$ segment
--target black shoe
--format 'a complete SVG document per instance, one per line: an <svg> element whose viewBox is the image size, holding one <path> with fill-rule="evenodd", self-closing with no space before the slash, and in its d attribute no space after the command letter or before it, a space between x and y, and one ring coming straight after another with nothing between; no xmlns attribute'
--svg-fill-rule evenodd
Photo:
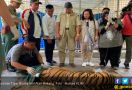
<svg viewBox="0 0 132 90"><path fill-rule="evenodd" d="M105 62L102 63L101 61L100 65L101 67L105 67L106 66Z"/></svg>
<svg viewBox="0 0 132 90"><path fill-rule="evenodd" d="M60 67L64 67L66 65L64 63L60 63L59 66Z"/></svg>
<svg viewBox="0 0 132 90"><path fill-rule="evenodd" d="M69 64L71 67L75 67L77 66L73 63L69 63Z"/></svg>
<svg viewBox="0 0 132 90"><path fill-rule="evenodd" d="M130 69L129 66L129 64L125 64L124 62L125 69Z"/></svg>
<svg viewBox="0 0 132 90"><path fill-rule="evenodd" d="M54 64L58 63L56 61L52 60L52 63Z"/></svg>

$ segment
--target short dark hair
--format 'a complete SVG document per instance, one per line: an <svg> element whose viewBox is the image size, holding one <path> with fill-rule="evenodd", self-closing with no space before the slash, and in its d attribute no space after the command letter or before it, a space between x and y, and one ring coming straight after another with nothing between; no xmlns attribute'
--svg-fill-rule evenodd
<svg viewBox="0 0 132 90"><path fill-rule="evenodd" d="M41 4L43 3L38 1L40 0L30 0L30 4L32 3L36 3Z"/></svg>
<svg viewBox="0 0 132 90"><path fill-rule="evenodd" d="M53 9L54 8L53 5L49 4L47 6L46 4L46 9Z"/></svg>
<svg viewBox="0 0 132 90"><path fill-rule="evenodd" d="M104 7L102 11L105 10L106 10L110 11L111 10L107 7Z"/></svg>
<svg viewBox="0 0 132 90"><path fill-rule="evenodd" d="M36 43L36 38L32 36L28 36L24 38L24 41L27 42L31 42Z"/></svg>
<svg viewBox="0 0 132 90"><path fill-rule="evenodd" d="M66 2L64 6L66 8L73 8L72 3L70 2Z"/></svg>
<svg viewBox="0 0 132 90"><path fill-rule="evenodd" d="M92 10L93 9L85 9L82 14L82 20L86 19L84 17L84 12L87 12L85 11L89 12L90 16L89 18L90 20L94 20L94 16Z"/></svg>
<svg viewBox="0 0 132 90"><path fill-rule="evenodd" d="M124 12L128 11L128 7L126 6L122 8L122 12Z"/></svg>

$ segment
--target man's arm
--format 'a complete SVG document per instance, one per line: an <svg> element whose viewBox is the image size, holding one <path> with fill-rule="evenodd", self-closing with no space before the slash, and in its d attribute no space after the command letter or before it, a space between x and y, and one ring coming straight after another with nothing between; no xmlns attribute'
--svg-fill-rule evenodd
<svg viewBox="0 0 132 90"><path fill-rule="evenodd" d="M57 16L56 25L56 37L59 41L61 37L60 36L60 15Z"/></svg>
<svg viewBox="0 0 132 90"><path fill-rule="evenodd" d="M48 29L48 21L45 15L42 19L43 22L42 23L43 27L44 37L45 38L49 36Z"/></svg>
<svg viewBox="0 0 132 90"><path fill-rule="evenodd" d="M95 19L94 23L95 27L95 34L94 41L96 42L98 40L99 30L99 25L97 21Z"/></svg>
<svg viewBox="0 0 132 90"><path fill-rule="evenodd" d="M41 64L44 64L42 56L41 56L39 52L37 55L37 58Z"/></svg>
<svg viewBox="0 0 132 90"><path fill-rule="evenodd" d="M38 50L37 49L36 47L34 50L34 52L37 56L37 60L38 60L40 64L44 64L43 59Z"/></svg>
<svg viewBox="0 0 132 90"><path fill-rule="evenodd" d="M80 38L81 26L81 22L79 16L79 14L76 19L76 36L75 40L78 41Z"/></svg>
<svg viewBox="0 0 132 90"><path fill-rule="evenodd" d="M28 21L29 13L29 9L25 9L27 10L24 10L21 16L21 18L22 24L21 24L23 35L26 36L28 35L28 30L30 26L27 21Z"/></svg>
<svg viewBox="0 0 132 90"><path fill-rule="evenodd" d="M60 39L60 22L56 22L56 38L59 39Z"/></svg>
<svg viewBox="0 0 132 90"><path fill-rule="evenodd" d="M12 66L18 69L22 70L26 70L28 66L23 65L13 60L12 59L11 64Z"/></svg>
<svg viewBox="0 0 132 90"><path fill-rule="evenodd" d="M35 75L37 73L35 69L34 68L23 65L15 61L11 61L11 65L18 69L23 70L25 70L29 73L33 75Z"/></svg>
<svg viewBox="0 0 132 90"><path fill-rule="evenodd" d="M2 16L2 17L8 25L12 26L16 25L15 24L12 18L11 17L9 10L5 2L3 1L5 0L0 0L0 16Z"/></svg>
<svg viewBox="0 0 132 90"><path fill-rule="evenodd" d="M76 36L78 36L79 35L80 37L81 25L77 25L79 26L76 26Z"/></svg>

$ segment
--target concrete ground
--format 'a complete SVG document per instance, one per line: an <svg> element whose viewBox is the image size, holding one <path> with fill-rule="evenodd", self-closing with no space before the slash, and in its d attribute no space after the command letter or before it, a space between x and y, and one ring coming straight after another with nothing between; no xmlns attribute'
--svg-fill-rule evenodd
<svg viewBox="0 0 132 90"><path fill-rule="evenodd" d="M69 66L68 63L69 63L68 56L67 56L65 61L66 65L65 67L73 70L76 70L81 71L79 70L83 71L82 70L84 71L89 69L93 69L97 71L107 70L108 71L111 73L117 73L121 75L123 77L132 77L132 63L130 63L130 69L125 69L123 64L124 62L125 51L123 50L122 49L121 61L120 66L118 70L115 70L111 69L110 64L109 62L108 65L104 68L103 69L99 67L99 54L97 50L94 51L93 59L91 60L95 65L94 67L86 66L87 67L82 67L81 65L83 61L81 57L81 53L77 51L76 52L75 57L75 61L76 67L74 68ZM16 75L16 74L12 72L8 72L7 70L4 70L2 74L2 77L15 77ZM59 65L58 50L55 50L54 52L54 56L53 60L54 60L58 63L54 66L58 66ZM0 90L10 90L11 86L10 88L8 85L1 85L1 86ZM45 89L41 89L43 88L41 86L39 89L37 88L37 90L60 90L62 89L53 89L53 86L52 89L46 89L46 86ZM43 59L46 65L44 53L42 49L40 52L43 57ZM9 79L5 78L1 81L3 82ZM33 88L33 89L30 88L30 90L36 90L36 89ZM74 89L64 89L67 90L74 90ZM10 80L10 82L14 81L15 80ZM76 88L75 90L78 90ZM35 86L37 87L38 87L39 86ZM22 90L24 89L19 89ZM28 90L29 90L29 89L25 89Z"/></svg>

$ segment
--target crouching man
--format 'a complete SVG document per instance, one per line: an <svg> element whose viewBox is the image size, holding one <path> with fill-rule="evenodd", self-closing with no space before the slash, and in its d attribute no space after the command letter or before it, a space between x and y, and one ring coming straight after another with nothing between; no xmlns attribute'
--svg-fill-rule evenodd
<svg viewBox="0 0 132 90"><path fill-rule="evenodd" d="M31 77L34 77L39 71L40 73L40 71L42 68L43 61L42 58L37 49L35 46L36 44L36 40L35 38L31 36L27 36L22 44L18 44L12 47L8 53L6 58L7 62L7 64L8 68L7 68L9 71L13 69L14 71L14 68L17 73L17 75L25 76L24 77L24 79L28 79L26 80L32 82L36 79Z"/></svg>

